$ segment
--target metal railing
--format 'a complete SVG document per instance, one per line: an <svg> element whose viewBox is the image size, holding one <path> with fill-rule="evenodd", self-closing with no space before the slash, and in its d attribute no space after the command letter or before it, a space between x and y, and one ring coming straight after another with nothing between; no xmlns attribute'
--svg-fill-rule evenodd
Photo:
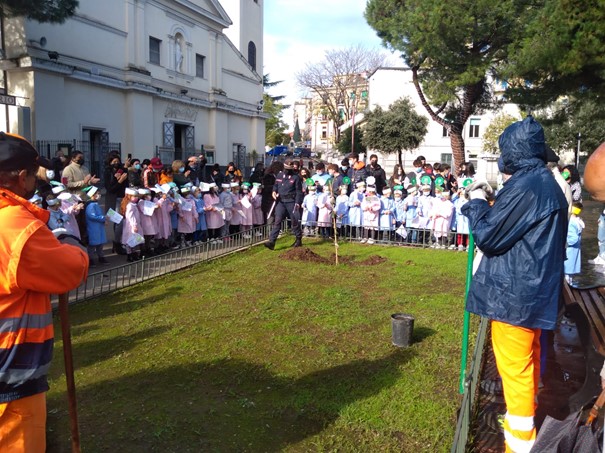
<svg viewBox="0 0 605 453"><path fill-rule="evenodd" d="M395 230L385 230L356 226L344 225L336 228L338 240L350 242L366 242L371 238L373 243L386 245L403 246L426 248L437 248L461 251L466 251L466 246L458 247L458 233L451 231L441 238L435 237L435 232L430 229L419 229L417 228L405 230L405 235ZM322 226L316 222L310 222L302 226L303 230L303 237L321 237L333 239L334 235L334 228L330 226L324 226L322 231ZM468 235L466 235L466 244L468 244Z"/></svg>
<svg viewBox="0 0 605 453"><path fill-rule="evenodd" d="M460 409L458 416L454 440L451 451L451 453L463 453L468 451L469 438L471 427L473 420L473 415L477 413L476 408L478 400L478 389L484 354L486 347L487 330L489 323L487 318L481 318L473 355L470 364L470 370L466 377L464 384L465 391L464 392Z"/></svg>
<svg viewBox="0 0 605 453"><path fill-rule="evenodd" d="M233 234L214 241L209 241L171 251L160 255L92 273L88 277L84 283L69 293L69 303L72 304L96 297L121 289L195 265L247 249L268 239L272 225L263 225L244 232ZM55 307L58 300L57 296L53 296L51 301ZM282 230L286 231L287 225L285 221Z"/></svg>

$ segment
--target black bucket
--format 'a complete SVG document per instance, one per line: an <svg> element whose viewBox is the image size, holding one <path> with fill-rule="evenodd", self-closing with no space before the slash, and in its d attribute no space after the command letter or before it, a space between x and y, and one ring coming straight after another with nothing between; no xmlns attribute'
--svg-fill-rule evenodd
<svg viewBox="0 0 605 453"><path fill-rule="evenodd" d="M392 345L399 347L409 347L412 342L412 338L414 319L411 315L402 313L396 313L391 315L392 325Z"/></svg>

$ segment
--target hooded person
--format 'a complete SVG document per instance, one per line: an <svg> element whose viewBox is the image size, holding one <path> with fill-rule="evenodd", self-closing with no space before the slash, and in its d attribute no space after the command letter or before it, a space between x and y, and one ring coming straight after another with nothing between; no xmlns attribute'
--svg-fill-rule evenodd
<svg viewBox="0 0 605 453"><path fill-rule="evenodd" d="M484 254L471 282L466 307L468 311L491 319L492 341L496 362L502 381L507 409L503 426L507 451L529 452L535 440L534 416L540 364L540 329L555 329L563 275L567 226L567 202L552 174L546 167L544 133L541 125L530 116L522 121L514 123L505 129L499 139L501 154L498 167L507 176L491 207L487 200L492 190L486 183L476 181L468 186L467 191L470 201L462 207L462 213L467 216L477 245Z"/></svg>

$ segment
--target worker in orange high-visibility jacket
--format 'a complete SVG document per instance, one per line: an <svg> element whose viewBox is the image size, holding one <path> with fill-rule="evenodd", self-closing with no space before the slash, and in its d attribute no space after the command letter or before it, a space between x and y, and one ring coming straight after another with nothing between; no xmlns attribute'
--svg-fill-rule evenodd
<svg viewBox="0 0 605 453"><path fill-rule="evenodd" d="M54 337L50 295L64 293L78 286L86 277L88 270L88 256L81 246L60 242L46 225L50 214L27 200L33 196L36 185L36 173L43 160L29 142L18 136L0 132L0 453L44 453L46 449L46 407L47 375L52 355Z"/></svg>
<svg viewBox="0 0 605 453"><path fill-rule="evenodd" d="M492 343L497 366L502 382L507 411L504 420L504 432L507 452L529 453L536 436L534 422L540 367L540 329L554 330L556 323L559 297L563 280L563 267L567 229L567 201L552 174L545 166L547 160L543 128L531 117L508 126L499 138L501 157L498 164L505 181L492 206L486 201L485 192L492 191L485 183L475 182L467 190L471 199L461 210L467 216L477 245L484 254L471 281L466 310L491 319Z"/></svg>

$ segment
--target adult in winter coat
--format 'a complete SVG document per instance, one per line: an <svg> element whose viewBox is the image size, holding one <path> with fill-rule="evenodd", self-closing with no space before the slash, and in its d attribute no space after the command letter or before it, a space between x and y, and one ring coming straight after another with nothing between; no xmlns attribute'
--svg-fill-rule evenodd
<svg viewBox="0 0 605 453"><path fill-rule="evenodd" d="M534 414L540 363L540 347L539 340L541 329L555 329L558 310L558 303L563 277L563 267L567 226L567 203L551 172L547 170L543 128L531 117L508 126L498 140L501 153L499 168L506 178L503 187L498 193L493 208L487 203L485 193L492 191L485 183L475 182L467 190L471 199L461 210L468 217L475 240L484 255L473 278L467 302L467 310L491 319L493 350L502 380L507 411L504 422L504 429L507 451L529 452L535 440Z"/></svg>
<svg viewBox="0 0 605 453"><path fill-rule="evenodd" d="M375 180L376 189L378 194L382 194L383 189L387 184L387 180L385 171L378 163L378 158L376 154L372 154L370 157L370 164L366 168L367 176L374 176Z"/></svg>

